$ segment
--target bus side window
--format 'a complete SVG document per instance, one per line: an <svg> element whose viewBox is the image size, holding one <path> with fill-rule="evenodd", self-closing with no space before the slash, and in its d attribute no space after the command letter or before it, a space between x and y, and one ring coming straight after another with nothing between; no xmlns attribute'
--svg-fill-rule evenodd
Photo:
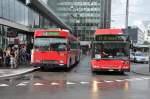
<svg viewBox="0 0 150 99"><path fill-rule="evenodd" d="M67 47L67 51L70 51L71 49L71 43L69 39Z"/></svg>

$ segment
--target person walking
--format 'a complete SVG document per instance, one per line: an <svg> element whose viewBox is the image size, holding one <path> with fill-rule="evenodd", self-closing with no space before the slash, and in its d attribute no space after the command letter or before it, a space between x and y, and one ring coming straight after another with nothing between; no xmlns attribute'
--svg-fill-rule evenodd
<svg viewBox="0 0 150 99"><path fill-rule="evenodd" d="M15 63L14 67L17 68L19 63L19 49L17 48L16 47L14 53L15 59Z"/></svg>
<svg viewBox="0 0 150 99"><path fill-rule="evenodd" d="M5 63L6 66L10 66L10 56L11 48L9 46L8 48L6 48L5 52L4 50Z"/></svg>
<svg viewBox="0 0 150 99"><path fill-rule="evenodd" d="M10 55L10 63L11 69L15 68L15 52L14 54L15 51L14 46L11 50Z"/></svg>
<svg viewBox="0 0 150 99"><path fill-rule="evenodd" d="M26 50L24 46L22 48L21 46L20 52L21 62L19 63L24 64L26 63Z"/></svg>

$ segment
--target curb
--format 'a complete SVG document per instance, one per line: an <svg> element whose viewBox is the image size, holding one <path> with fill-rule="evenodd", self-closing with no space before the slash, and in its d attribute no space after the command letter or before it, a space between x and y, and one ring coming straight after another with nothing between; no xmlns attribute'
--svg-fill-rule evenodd
<svg viewBox="0 0 150 99"><path fill-rule="evenodd" d="M139 75L150 76L150 72L149 74L137 72L135 71L131 71L131 72Z"/></svg>
<svg viewBox="0 0 150 99"><path fill-rule="evenodd" d="M28 70L21 73L11 74L10 75L0 76L0 80L2 78L15 77L20 75L24 75L25 74L30 73L39 69L40 68L33 68L35 69Z"/></svg>

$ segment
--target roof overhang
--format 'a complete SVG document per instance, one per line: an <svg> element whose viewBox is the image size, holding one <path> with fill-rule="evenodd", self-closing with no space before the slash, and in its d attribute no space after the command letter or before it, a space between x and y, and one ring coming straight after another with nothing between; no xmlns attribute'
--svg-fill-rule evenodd
<svg viewBox="0 0 150 99"><path fill-rule="evenodd" d="M48 5L43 2L39 0L30 0L30 4L28 6L36 11L40 13L44 16L51 21L55 23L59 26L61 27L59 28L67 29L71 31L72 29L61 20L49 7Z"/></svg>
<svg viewBox="0 0 150 99"><path fill-rule="evenodd" d="M33 32L30 27L28 27L24 25L13 22L2 18L0 18L0 24L6 26L10 27L24 31L29 32Z"/></svg>

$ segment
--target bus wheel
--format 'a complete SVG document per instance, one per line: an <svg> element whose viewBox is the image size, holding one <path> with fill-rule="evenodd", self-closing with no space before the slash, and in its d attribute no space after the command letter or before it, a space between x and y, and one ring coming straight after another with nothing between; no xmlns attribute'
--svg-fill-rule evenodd
<svg viewBox="0 0 150 99"><path fill-rule="evenodd" d="M77 62L76 60L77 64L80 62L80 56L77 56Z"/></svg>
<svg viewBox="0 0 150 99"><path fill-rule="evenodd" d="M118 72L122 75L124 75L124 71L122 71Z"/></svg>
<svg viewBox="0 0 150 99"><path fill-rule="evenodd" d="M68 62L66 67L67 67L68 70L71 66L71 58Z"/></svg>
<svg viewBox="0 0 150 99"><path fill-rule="evenodd" d="M44 67L40 67L40 70L45 71L47 69Z"/></svg>
<svg viewBox="0 0 150 99"><path fill-rule="evenodd" d="M95 73L95 70L91 68L92 73Z"/></svg>

